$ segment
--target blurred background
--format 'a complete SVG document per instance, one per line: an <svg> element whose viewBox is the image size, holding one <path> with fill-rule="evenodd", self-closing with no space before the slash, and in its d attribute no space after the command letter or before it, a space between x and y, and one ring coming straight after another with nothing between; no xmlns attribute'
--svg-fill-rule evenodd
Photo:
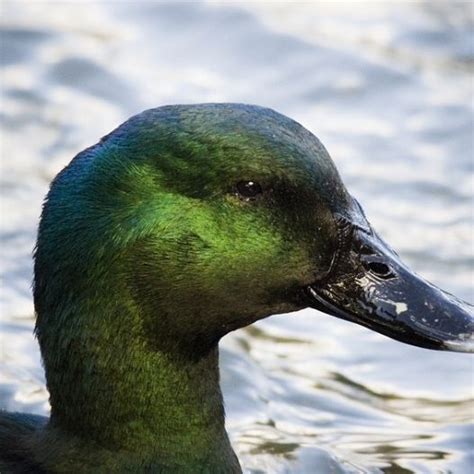
<svg viewBox="0 0 474 474"><path fill-rule="evenodd" d="M80 150L92 144L131 115L163 104L223 101L254 103L269 106L295 119L315 133L327 147L352 194L360 200L372 224L418 273L458 296L473 302L473 96L473 7L471 2L350 2L101 2L1 2L1 181L0 408L46 414L49 408L37 344L32 333L34 323L31 290L32 266L31 256L42 200L54 175ZM310 310L274 317L227 336L222 342L221 369L230 435L246 473L470 473L474 472L473 359L469 355L431 352L397 343L349 323Z"/></svg>

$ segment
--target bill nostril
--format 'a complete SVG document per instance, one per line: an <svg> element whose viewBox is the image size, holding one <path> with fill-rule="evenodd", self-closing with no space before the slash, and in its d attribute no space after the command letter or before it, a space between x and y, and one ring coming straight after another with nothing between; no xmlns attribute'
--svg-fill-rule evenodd
<svg viewBox="0 0 474 474"><path fill-rule="evenodd" d="M365 265L367 269L377 276L381 278L388 279L395 277L394 273L389 265L383 262L373 260L371 261L365 261Z"/></svg>

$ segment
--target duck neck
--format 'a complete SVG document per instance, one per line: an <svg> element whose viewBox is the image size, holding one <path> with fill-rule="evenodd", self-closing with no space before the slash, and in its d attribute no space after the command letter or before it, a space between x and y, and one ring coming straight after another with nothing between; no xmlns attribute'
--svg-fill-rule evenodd
<svg viewBox="0 0 474 474"><path fill-rule="evenodd" d="M186 472L201 468L206 472L241 472L225 430L223 400L219 384L218 347L216 342L205 354L193 359L169 348L165 351L150 347L143 338L138 320L132 312L126 311L122 313L116 307L114 312L108 312L109 320L99 326L93 323L98 319L86 317L88 330L71 336L65 345L64 334L61 341L66 349L59 358L44 346L53 341L41 340L52 409L50 427L70 434L81 443L91 443L105 451L117 453L126 451L126 463L141 466L145 465L157 470L163 468ZM112 321L121 321L122 329ZM128 318L129 325L123 325L124 318Z"/></svg>

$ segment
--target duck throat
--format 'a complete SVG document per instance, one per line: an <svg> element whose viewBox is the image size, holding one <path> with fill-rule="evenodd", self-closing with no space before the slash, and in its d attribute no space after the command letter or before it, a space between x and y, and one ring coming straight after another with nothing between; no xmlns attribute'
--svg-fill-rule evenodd
<svg viewBox="0 0 474 474"><path fill-rule="evenodd" d="M200 472L197 467L207 472L241 472L225 430L223 400L219 384L218 349L217 344L199 358L190 358L178 352L162 351L150 347L144 337L140 317L127 304L115 303L111 308L110 301L101 315L83 314L75 319L76 327L66 334L64 329L54 328L56 324L65 324L64 315L49 322L47 330L38 331L44 362L52 409L49 430L74 439L90 453L92 449L99 452L116 453L115 464L125 452L123 464L132 469L145 466L177 472Z"/></svg>

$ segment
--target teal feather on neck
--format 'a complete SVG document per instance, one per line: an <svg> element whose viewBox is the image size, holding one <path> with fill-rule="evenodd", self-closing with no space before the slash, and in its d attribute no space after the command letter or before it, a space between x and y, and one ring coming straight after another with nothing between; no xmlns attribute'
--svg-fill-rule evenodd
<svg viewBox="0 0 474 474"><path fill-rule="evenodd" d="M286 303L287 289L298 286L304 277L308 282L313 278L308 251L289 245L301 230L292 228L288 218L269 214L266 206L249 213L249 205L236 197L232 187L243 178L259 179L263 184L276 179L305 182L313 163L307 163L306 140L316 153L325 153L319 142L298 124L269 110L248 106L209 106L174 106L151 110L134 117L95 146L78 155L54 181L44 207L35 257L35 303L38 317L36 330L42 351L52 406L50 427L108 450L132 452L139 462L207 469L210 473L227 463L228 472L240 470L224 429L224 409L218 381L218 341L226 333L269 314L297 309L294 303ZM338 176L331 164L324 164L331 180ZM290 216L294 206L314 203L288 202L286 211ZM348 199L341 185L333 198ZM291 155L304 166L298 168L289 163ZM320 173L314 175L315 181L324 179Z"/></svg>

